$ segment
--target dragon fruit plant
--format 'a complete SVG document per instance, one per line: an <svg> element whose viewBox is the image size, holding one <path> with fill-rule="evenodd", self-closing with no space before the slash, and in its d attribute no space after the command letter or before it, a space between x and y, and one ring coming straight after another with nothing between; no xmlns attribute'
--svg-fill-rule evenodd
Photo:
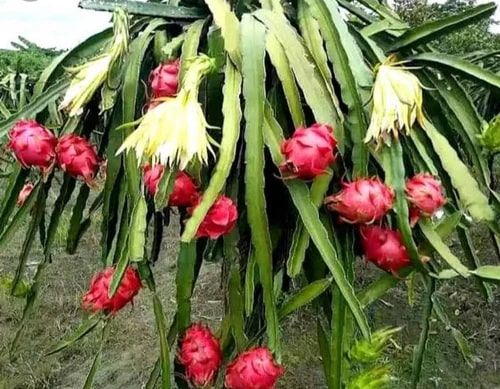
<svg viewBox="0 0 500 389"><path fill-rule="evenodd" d="M138 293L151 297L158 336L157 362L145 387L171 388L173 376L180 388L275 389L288 369L279 328L288 315L312 302L317 314L320 349L328 388L379 388L391 378L390 363L380 364L381 354L398 329L372 329L364 310L398 283L412 277L423 282L422 334L416 341L412 387L418 384L437 288L451 278L463 277L479 285L486 299L491 299L490 283L500 280L500 266L479 264L468 227L484 222L499 250L498 195L492 191L481 117L461 83L461 79L498 93L500 76L462 59L436 52L431 46L435 38L492 15L496 5L487 3L458 15L410 29L389 7L375 1L301 0L285 4L277 0L260 1L195 0L175 3L123 1L82 0L80 7L113 12L113 27L92 37L55 59L36 83L30 103L0 123L0 137L14 158L0 206L0 245L7 245L15 230L27 224L27 233L16 272L7 281L11 294L26 298L26 307L10 351L14 358L28 317L35 314L33 307L46 266L67 266L54 255L53 243L62 212L72 206L67 248L73 254L96 212L102 215L100 258L103 270L95 274L81 300L82 325L49 352L58 352L101 326L104 330L111 320L120 321L120 310L129 309ZM220 262L225 308L220 328L210 328L191 317L191 294L206 255ZM169 214L180 215L179 256L177 267L177 302L163 301L156 292L152 268L162 257L163 225L170 222ZM26 260L38 231L43 247L44 258L28 273ZM446 245L446 237L456 230L464 255L459 259ZM361 290L356 282L368 265L380 276ZM56 183L61 183L54 208L45 204ZM58 105L63 123L58 127L49 120ZM175 316L165 316L165 304L176 304ZM98 355L85 385L89 388L99 360ZM448 327L450 320L441 309L437 317ZM15 292L29 280L27 293ZM76 204L69 200L77 190Z"/></svg>

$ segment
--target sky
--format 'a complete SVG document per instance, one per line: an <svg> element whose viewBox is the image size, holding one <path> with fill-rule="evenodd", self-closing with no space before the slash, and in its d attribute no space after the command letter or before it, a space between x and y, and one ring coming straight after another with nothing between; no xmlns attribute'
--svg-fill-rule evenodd
<svg viewBox="0 0 500 389"><path fill-rule="evenodd" d="M61 49L73 47L92 34L102 30L109 25L110 14L106 12L98 12L87 10L83 10L77 7L78 0L39 0L35 1L21 0L0 0L0 48L10 48L10 41L17 41L17 36L21 35L43 47L54 47ZM494 0L499 6L494 18L500 22L500 0ZM493 27L495 31L500 33L500 24ZM485 3L489 0L478 0L479 3ZM440 3L446 0L435 0Z"/></svg>

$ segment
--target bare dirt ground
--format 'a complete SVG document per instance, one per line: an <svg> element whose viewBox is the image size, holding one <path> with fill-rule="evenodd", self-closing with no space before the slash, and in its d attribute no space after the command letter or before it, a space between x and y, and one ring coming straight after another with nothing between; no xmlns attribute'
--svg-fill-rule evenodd
<svg viewBox="0 0 500 389"><path fill-rule="evenodd" d="M76 255L68 256L61 248L55 253L53 262L47 269L36 311L30 321L21 344L20 354L16 362L10 362L7 351L22 312L23 300L12 298L0 292L0 389L29 388L80 388L85 379L98 343L98 334L92 334L76 345L56 355L44 356L47 349L77 326L81 320L80 299L93 272L99 269L99 237L95 229L87 234ZM432 321L431 334L424 364L421 388L500 388L500 289L495 289L496 299L494 304L488 306L471 283L459 280L441 287L438 293L454 326L460 329L473 346L477 362L473 368L466 365L447 328L437 321ZM140 293L133 307L126 308L113 320L96 381L95 388L142 388L158 355L158 350L150 294L145 290ZM412 308L408 303L406 286L402 283L381 301L370 307L368 314L374 328L390 325L403 325L404 329L396 338L388 353L387 361L392 363L394 376L392 388L405 388L409 386L413 345L418 341L421 305L417 300ZM288 371L278 387L292 389L325 388L315 339L316 325L313 309L309 308L292 315L283 323L282 334L284 346L283 362ZM220 264L208 263L203 266L193 301L194 319L204 321L217 329L222 312L221 294L219 288ZM173 239L162 248L161 260L153 268L168 319L172 319L175 306L174 278L177 247ZM17 239L0 253L0 275L14 270L21 239ZM381 272L367 265L359 264L359 284L365 284ZM498 262L490 248L485 248L479 253L488 262ZM30 258L30 263L34 264L41 259L41 250L35 249ZM485 236L479 230L477 237ZM168 231L171 236L176 232Z"/></svg>

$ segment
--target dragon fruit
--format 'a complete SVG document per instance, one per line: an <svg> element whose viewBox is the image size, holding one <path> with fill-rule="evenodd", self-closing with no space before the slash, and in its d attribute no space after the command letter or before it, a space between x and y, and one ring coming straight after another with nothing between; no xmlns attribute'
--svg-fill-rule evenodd
<svg viewBox="0 0 500 389"><path fill-rule="evenodd" d="M237 208L231 199L231 198L224 196L220 196L209 210L199 227L196 236L199 237L207 237L211 239L216 239L223 235L230 233L235 226L238 218L238 213ZM191 215L194 211L195 207L190 207L189 212Z"/></svg>
<svg viewBox="0 0 500 389"><path fill-rule="evenodd" d="M23 187L19 193L18 196L17 202L17 206L22 207L23 205L30 195L34 188L34 184L30 182L27 182Z"/></svg>
<svg viewBox="0 0 500 389"><path fill-rule="evenodd" d="M58 166L67 173L73 177L84 181L90 186L93 184L101 163L100 159L97 154L95 146L91 145L86 139L80 136L72 134L68 134L60 138L56 150Z"/></svg>
<svg viewBox="0 0 500 389"><path fill-rule="evenodd" d="M204 388L212 384L221 365L222 361L222 351L218 340L212 333L209 328L201 324L193 324L187 329L183 338L180 343L179 358L180 363L184 366L185 370L186 376L195 388Z"/></svg>
<svg viewBox="0 0 500 389"><path fill-rule="evenodd" d="M227 389L270 389L274 388L277 381L284 373L284 368L275 362L269 349L265 347L256 347L241 354L227 367L225 379L225 385Z"/></svg>
<svg viewBox="0 0 500 389"><path fill-rule="evenodd" d="M51 172L56 160L56 154L57 138L48 130L34 120L20 120L14 126L9 133L9 141L8 146L12 151L19 162L24 168L34 167L40 169L45 176Z"/></svg>
<svg viewBox="0 0 500 389"><path fill-rule="evenodd" d="M391 209L394 202L394 191L379 180L378 178L364 178L350 182L344 183L343 188L340 192L325 199L325 203L328 209L339 214L342 221L353 224L360 223L372 223L379 220Z"/></svg>
<svg viewBox="0 0 500 389"><path fill-rule="evenodd" d="M161 64L150 73L149 82L153 98L171 97L177 94L179 82L179 77L180 63L179 59L175 59L168 62Z"/></svg>
<svg viewBox="0 0 500 389"><path fill-rule="evenodd" d="M280 170L284 178L297 178L305 180L309 180L313 179L317 176L323 174L326 170L335 160L334 151L336 145L336 141L333 135L333 130L329 125L323 124L315 124L310 127L297 129L291 137L283 142L281 146L281 151L285 158L285 162L280 166Z"/></svg>
<svg viewBox="0 0 500 389"><path fill-rule="evenodd" d="M391 273L396 273L401 269L409 265L411 265L406 248L402 242L400 232L373 225L367 225L360 228L361 242L365 258L380 268Z"/></svg>
<svg viewBox="0 0 500 389"><path fill-rule="evenodd" d="M408 180L406 184L406 196L411 205L410 210L410 221L412 225L416 224L421 216L426 216L431 217L447 202L443 192L443 188L440 182L435 177L428 173L420 173Z"/></svg>
<svg viewBox="0 0 500 389"><path fill-rule="evenodd" d="M128 302L133 302L133 298L137 295L142 286L138 272L133 267L129 266L126 270L119 286L115 294L111 297L108 295L110 283L111 283L115 269L114 267L109 267L98 273L92 278L88 292L84 295L82 305L84 309L94 312L105 312L114 314L124 307Z"/></svg>

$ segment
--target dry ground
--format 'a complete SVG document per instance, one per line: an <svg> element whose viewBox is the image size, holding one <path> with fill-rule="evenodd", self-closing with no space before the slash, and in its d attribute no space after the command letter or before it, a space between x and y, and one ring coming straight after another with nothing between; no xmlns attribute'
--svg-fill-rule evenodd
<svg viewBox="0 0 500 389"><path fill-rule="evenodd" d="M99 269L98 249L99 237L95 228L85 237L76 255L70 257L60 248L54 256L54 261L47 269L36 312L30 321L23 340L19 358L14 362L9 362L7 350L21 315L23 301L9 297L0 292L0 389L29 388L78 388L82 386L97 345L97 334L89 336L73 347L53 356L45 357L44 352L79 323L81 318L80 299L93 272ZM494 305L486 304L474 287L465 282L454 282L440 288L439 293L455 326L460 329L473 345L478 361L473 369L465 364L447 329L434 320L423 370L422 388L500 388L500 290L495 290L496 298ZM144 290L138 297L134 306L123 310L113 321L96 382L95 388L139 388L146 381L158 353L150 294ZM315 321L312 309L307 309L292 316L283 323L284 363L288 369L279 387L292 389L325 388L315 341ZM412 348L418 337L421 307L418 300L413 307L408 306L405 284L402 284L368 310L374 328L389 325L405 325L404 329L397 337L394 347L390 348L388 358L394 365L394 388L407 388L410 376ZM219 264L209 263L204 265L194 296L194 317L217 327L222 310L221 296L219 288ZM163 246L161 259L154 270L168 318L172 318L175 305L174 294L175 263L177 247L174 243L167 243ZM19 238L0 252L0 275L14 270L20 242ZM359 284L365 284L380 272L370 266L359 264ZM496 261L490 249L483 249L480 255L489 261ZM40 259L41 253L38 247L32 253L30 261L33 265Z"/></svg>

